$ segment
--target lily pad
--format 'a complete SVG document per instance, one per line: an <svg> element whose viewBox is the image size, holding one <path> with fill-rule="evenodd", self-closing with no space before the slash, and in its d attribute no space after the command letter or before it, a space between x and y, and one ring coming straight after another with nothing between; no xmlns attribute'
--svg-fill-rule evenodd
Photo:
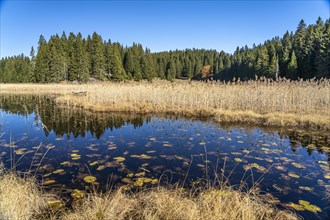
<svg viewBox="0 0 330 220"><path fill-rule="evenodd" d="M145 176L145 172L139 172L141 173L137 173L133 176L137 177L140 177Z"/></svg>
<svg viewBox="0 0 330 220"><path fill-rule="evenodd" d="M142 178L137 179L134 183L134 186L140 187L143 186L143 182Z"/></svg>
<svg viewBox="0 0 330 220"><path fill-rule="evenodd" d="M305 209L303 205L296 204L291 202L283 204L284 206L288 208L292 208L297 211L304 211Z"/></svg>
<svg viewBox="0 0 330 220"><path fill-rule="evenodd" d="M300 178L300 176L294 173L290 172L289 171L288 176L295 178Z"/></svg>
<svg viewBox="0 0 330 220"><path fill-rule="evenodd" d="M314 189L312 187L300 186L299 185L299 189L307 191L311 191Z"/></svg>
<svg viewBox="0 0 330 220"><path fill-rule="evenodd" d="M56 182L55 180L49 179L50 180L43 181L42 185L48 185L52 184Z"/></svg>
<svg viewBox="0 0 330 220"><path fill-rule="evenodd" d="M121 162L125 161L125 158L123 157L114 157L114 161L115 160L120 163Z"/></svg>
<svg viewBox="0 0 330 220"><path fill-rule="evenodd" d="M82 191L78 189L74 189L71 194L72 198L75 199L82 199L84 197L85 193Z"/></svg>
<svg viewBox="0 0 330 220"><path fill-rule="evenodd" d="M158 179L153 179L150 183L153 185L158 184Z"/></svg>
<svg viewBox="0 0 330 220"><path fill-rule="evenodd" d="M64 206L63 205L63 204L61 200L49 200L47 203L48 207L50 207L52 209L58 209Z"/></svg>
<svg viewBox="0 0 330 220"><path fill-rule="evenodd" d="M92 176L86 176L82 179L87 183L92 183L96 181L96 177Z"/></svg>
<svg viewBox="0 0 330 220"><path fill-rule="evenodd" d="M72 165L71 164L71 162L67 161L65 161L61 163L61 165L66 166Z"/></svg>
<svg viewBox="0 0 330 220"><path fill-rule="evenodd" d="M298 168L302 169L303 168L307 168L301 164L294 162L290 163L295 167Z"/></svg>
<svg viewBox="0 0 330 220"><path fill-rule="evenodd" d="M98 161L93 161L95 162L92 162L88 165L93 166L98 164Z"/></svg>
<svg viewBox="0 0 330 220"><path fill-rule="evenodd" d="M59 174L64 172L64 169L58 169L54 171L53 170L53 174Z"/></svg>
<svg viewBox="0 0 330 220"><path fill-rule="evenodd" d="M314 213L321 212L321 210L318 206L310 204L310 202L304 200L300 200L297 202L305 208L305 209Z"/></svg>
<svg viewBox="0 0 330 220"><path fill-rule="evenodd" d="M103 165L99 166L96 170L100 171L101 170L105 169L105 167L106 166Z"/></svg>
<svg viewBox="0 0 330 220"><path fill-rule="evenodd" d="M121 181L128 184L133 182L132 181L130 178L129 178L122 178Z"/></svg>

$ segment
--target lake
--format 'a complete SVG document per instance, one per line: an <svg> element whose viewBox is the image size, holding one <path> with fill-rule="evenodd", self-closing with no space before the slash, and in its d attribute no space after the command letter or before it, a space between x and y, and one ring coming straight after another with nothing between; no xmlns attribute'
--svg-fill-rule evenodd
<svg viewBox="0 0 330 220"><path fill-rule="evenodd" d="M124 185L133 190L140 187L148 187L177 184L185 188L204 186L207 182L216 183L215 179L221 182L225 182L238 189L250 189L263 195L279 207L298 209L297 213L307 219L328 219L330 215L330 177L329 158L330 146L329 133L319 131L220 124L203 119L161 115L146 115L110 113L92 113L78 108L55 105L54 97L42 96L32 96L0 95L0 160L6 168L37 175L46 190L57 190L65 194L75 189L89 189L93 186L100 190ZM136 185L136 180L141 177L145 178L142 186ZM299 206L299 200L305 200ZM93 184L89 183L91 175Z"/></svg>

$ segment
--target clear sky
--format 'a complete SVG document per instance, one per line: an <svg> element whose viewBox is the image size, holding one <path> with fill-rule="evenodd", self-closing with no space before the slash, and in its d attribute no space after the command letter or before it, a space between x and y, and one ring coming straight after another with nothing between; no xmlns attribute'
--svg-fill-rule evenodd
<svg viewBox="0 0 330 220"><path fill-rule="evenodd" d="M38 0L33 1L25 0L0 0L1 13L0 56L4 57L24 53L28 56L32 45L36 49L40 34L44 35L47 40L55 33L81 32L84 38L95 31L102 36L104 40L118 41L124 45L130 45L134 42L140 43L154 51L170 50L192 48L200 48L222 50L232 53L237 46L251 45L262 43L266 40L276 36L282 36L287 30L295 31L300 20L304 19L307 24L315 23L319 16L324 20L329 18L330 5L329 0L307 0L297 1L293 0L241 1L186 1L108 1L74 0L68 1L60 0L56 1Z"/></svg>

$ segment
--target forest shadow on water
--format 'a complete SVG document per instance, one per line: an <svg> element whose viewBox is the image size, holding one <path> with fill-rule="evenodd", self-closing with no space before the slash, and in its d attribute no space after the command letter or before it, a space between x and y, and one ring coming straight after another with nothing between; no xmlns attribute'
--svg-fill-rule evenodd
<svg viewBox="0 0 330 220"><path fill-rule="evenodd" d="M329 205L330 177L329 159L330 145L329 134L321 131L220 124L205 120L164 115L142 115L123 113L95 113L76 108L64 108L56 105L53 96L34 96L0 95L0 160L6 168L35 174L46 190L57 190L63 193L71 193L73 189L88 189L91 181L101 191L111 187L127 186L127 188L152 187L158 184L170 185L178 184L184 188L203 186L207 182L213 182L216 177L236 188L251 188L261 194L269 196L270 200L279 207L295 209L298 214L308 219L327 219L330 215Z"/></svg>

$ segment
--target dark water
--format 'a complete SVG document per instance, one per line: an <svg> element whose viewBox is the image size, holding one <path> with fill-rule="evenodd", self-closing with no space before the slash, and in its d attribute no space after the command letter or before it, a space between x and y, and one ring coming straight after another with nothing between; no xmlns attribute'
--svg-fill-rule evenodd
<svg viewBox="0 0 330 220"><path fill-rule="evenodd" d="M213 122L165 116L100 113L92 113L72 108L58 107L51 97L7 96L1 95L0 100L0 159L8 169L14 166L16 170L35 173L44 184L46 189L59 189L66 193L75 188L82 189L92 186L83 180L87 175L96 177L94 185L101 190L111 186L127 185L133 187L135 182L139 177L150 178L142 187L152 187L152 180L159 179L161 184L173 184L179 182L186 187L198 186L204 184L206 179L214 180L216 172L220 180L222 172L232 186L239 187L243 181L247 188L253 187L263 195L267 194L272 195L272 201L280 207L287 206L291 203L299 204L299 200L304 200L315 206L297 206L306 210L297 213L307 219L328 219L330 215L328 192L330 191L330 178L329 157L330 147L329 134L319 132L288 129L278 129L220 125Z"/></svg>

